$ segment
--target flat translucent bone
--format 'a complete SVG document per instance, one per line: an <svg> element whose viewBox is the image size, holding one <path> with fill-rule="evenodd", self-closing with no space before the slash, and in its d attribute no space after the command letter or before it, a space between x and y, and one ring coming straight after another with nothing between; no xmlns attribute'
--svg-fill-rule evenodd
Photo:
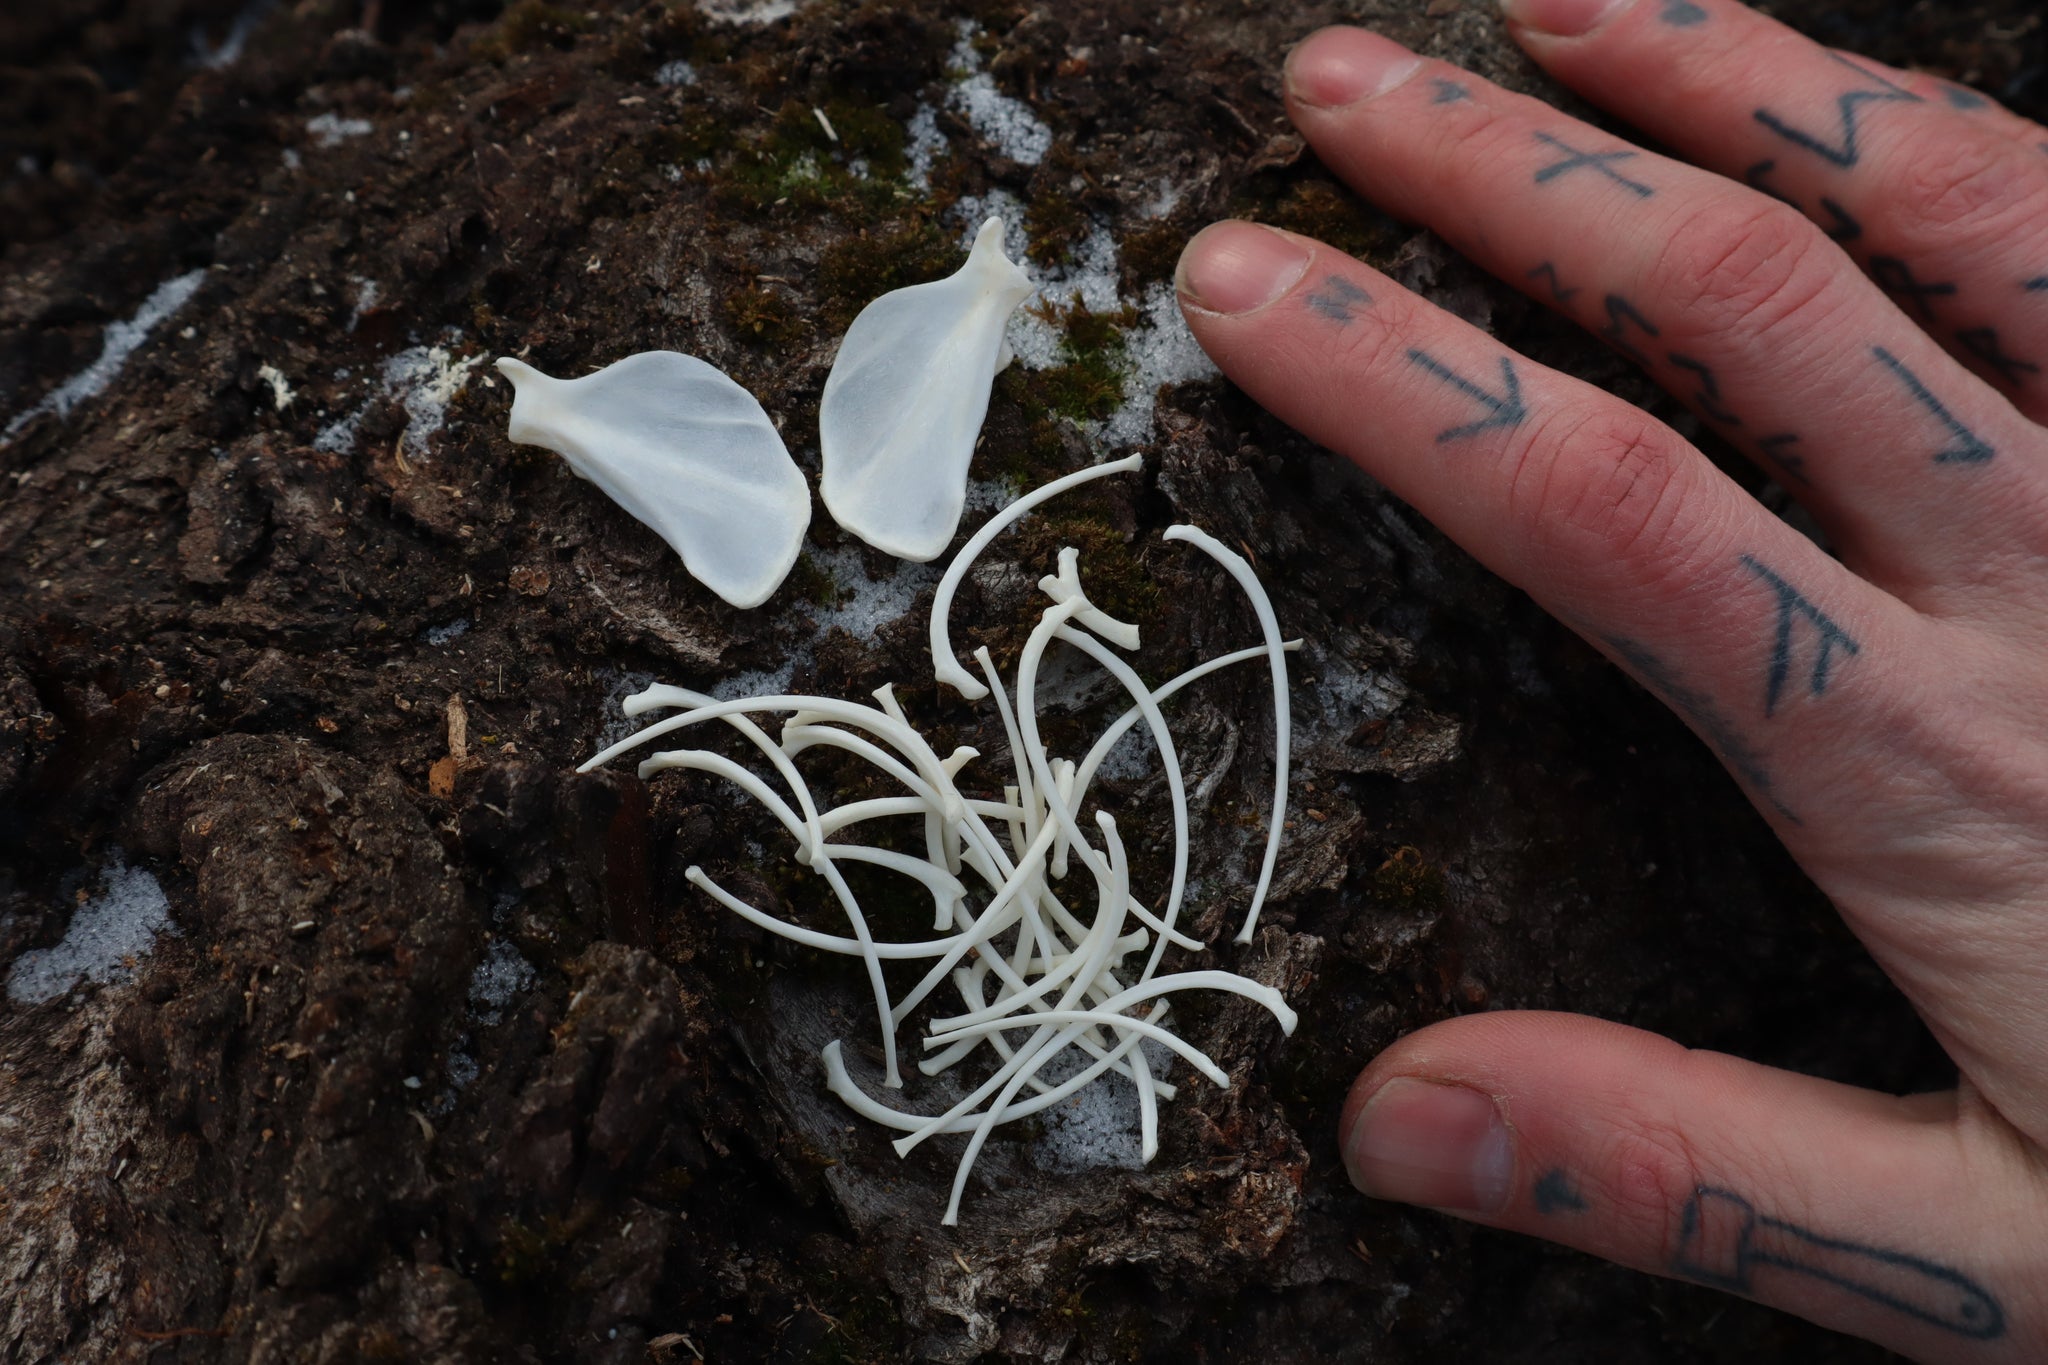
<svg viewBox="0 0 2048 1365"><path fill-rule="evenodd" d="M772 595L796 561L811 514L808 487L770 418L746 390L707 362L674 351L637 353L580 379L557 380L514 358L499 359L497 367L516 387L507 433L512 441L554 449L582 476L662 537L678 554L691 574L734 607L757 607Z"/></svg>
<svg viewBox="0 0 2048 1365"><path fill-rule="evenodd" d="M962 668L954 654L949 635L949 618L952 602L969 569L996 536L1039 505L1079 485L1113 473L1133 472L1142 467L1142 458L1134 455L1068 474L1014 500L989 518L951 561L938 586L931 611L929 636L936 680L953 687L966 700L978 700L988 695L989 689Z"/></svg>
<svg viewBox="0 0 2048 1365"><path fill-rule="evenodd" d="M821 397L822 500L842 527L884 552L921 563L937 557L951 541L964 506L968 467L987 409L991 383L1000 367L1008 318L1035 286L1002 252L1002 222L992 218L982 226L963 268L945 279L888 292L867 305L846 332Z"/></svg>
<svg viewBox="0 0 2048 1365"><path fill-rule="evenodd" d="M1285 819L1291 738L1291 722L1285 650L1270 598L1245 559L1196 526L1183 524L1170 527L1163 534L1164 540L1189 542L1210 556L1236 580L1249 598L1265 636L1272 678L1275 718L1274 797L1269 822L1269 831L1260 876L1242 928L1236 937L1238 944L1249 943L1273 875Z"/></svg>

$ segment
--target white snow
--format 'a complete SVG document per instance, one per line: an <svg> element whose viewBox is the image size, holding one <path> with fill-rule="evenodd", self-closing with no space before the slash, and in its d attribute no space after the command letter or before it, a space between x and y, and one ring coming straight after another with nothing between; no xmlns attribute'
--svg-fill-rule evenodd
<svg viewBox="0 0 2048 1365"><path fill-rule="evenodd" d="M275 0L249 0L232 22L228 31L217 47L209 43L203 28L195 25L191 38L194 59L198 64L214 70L223 70L237 62L243 55L249 38L260 20L275 5Z"/></svg>
<svg viewBox="0 0 2048 1365"><path fill-rule="evenodd" d="M62 940L52 947L27 950L17 957L8 973L7 997L16 1004L39 1004L64 996L84 980L108 984L123 981L132 976L133 960L148 953L160 933L176 933L169 919L169 904L158 882L147 870L128 867L117 850L100 870L100 892L76 906Z"/></svg>
<svg viewBox="0 0 2048 1365"><path fill-rule="evenodd" d="M793 645L783 665L771 670L757 670L729 676L708 689L708 694L722 700L758 695L776 695L788 692L797 665L813 658L816 646L836 627L863 641L909 614L920 592L937 584L941 570L940 563L917 563L889 558L894 570L878 580L869 578L861 548L850 544L827 550L807 548L812 564L830 578L840 594L837 606L817 612L809 637ZM639 721L627 725L625 734L638 728Z"/></svg>
<svg viewBox="0 0 2048 1365"><path fill-rule="evenodd" d="M727 24L761 26L776 22L795 13L799 7L796 0L697 0L697 9L708 18Z"/></svg>
<svg viewBox="0 0 2048 1365"><path fill-rule="evenodd" d="M694 67L689 61L682 59L675 59L665 63L656 71L654 79L658 85L670 88L692 86L698 78Z"/></svg>
<svg viewBox="0 0 2048 1365"><path fill-rule="evenodd" d="M1001 91L990 74L982 71L980 56L972 43L978 27L969 19L957 20L958 39L951 55L954 67L962 74L948 92L947 101L1001 155L1028 167L1037 165L1051 148L1053 131L1023 102Z"/></svg>
<svg viewBox="0 0 2048 1365"><path fill-rule="evenodd" d="M1079 305L1098 315L1134 306L1139 320L1124 333L1127 367L1121 406L1103 422L1081 424L1106 450L1146 442L1152 437L1158 387L1214 377L1219 372L1188 329L1169 283L1152 283L1136 301L1121 294L1117 243L1104 225L1095 224L1074 248L1069 262L1049 267L1031 260L1026 267L1040 286L1036 295L1013 315L1006 335L1017 362L1027 369L1045 369L1067 362L1061 329L1043 315ZM1024 207L1014 194L997 186L987 194L963 196L952 210L966 240L988 216L1000 216L1006 225L1006 250L1014 259L1025 260L1023 235Z"/></svg>
<svg viewBox="0 0 2048 1365"><path fill-rule="evenodd" d="M1031 1161L1041 1170L1068 1174L1103 1169L1143 1170L1139 1107L1135 1088L1127 1089L1129 1078L1104 1076L1042 1112L1043 1130L1030 1147ZM1141 1044L1153 1076L1165 1080L1176 1054L1153 1040ZM1045 1068L1041 1078L1054 1085L1081 1070L1086 1058L1070 1052Z"/></svg>
<svg viewBox="0 0 2048 1365"><path fill-rule="evenodd" d="M506 937L492 938L472 975L468 996L470 1007L479 1023L489 1027L499 1023L505 1009L517 995L531 984L536 972Z"/></svg>
<svg viewBox="0 0 2048 1365"><path fill-rule="evenodd" d="M374 129L369 121L358 118L342 118L330 111L309 119L305 125L306 131L313 136L317 147L333 148L349 138L369 135Z"/></svg>
<svg viewBox="0 0 2048 1365"><path fill-rule="evenodd" d="M937 160L946 150L947 142L937 125L935 108L928 104L920 104L907 125L908 144L906 150L908 165L906 178L912 188L923 191L929 188L931 171Z"/></svg>
<svg viewBox="0 0 2048 1365"><path fill-rule="evenodd" d="M102 392L156 327L190 301L207 273L202 268L171 279L156 289L129 320L107 325L99 358L33 405L15 416L0 435L0 444L13 439L32 419L52 411L63 419L79 403Z"/></svg>
<svg viewBox="0 0 2048 1365"><path fill-rule="evenodd" d="M328 425L314 439L316 450L345 454L354 452L359 424L373 402L384 396L398 396L410 419L401 441L406 453L425 455L428 441L445 423L447 406L465 385L471 372L486 358L480 353L457 362L443 345L413 346L386 359L374 390L351 414Z"/></svg>

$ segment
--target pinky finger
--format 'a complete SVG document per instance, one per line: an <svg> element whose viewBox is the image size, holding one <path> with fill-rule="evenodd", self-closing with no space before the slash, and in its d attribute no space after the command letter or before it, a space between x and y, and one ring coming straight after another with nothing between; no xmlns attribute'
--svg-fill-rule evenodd
<svg viewBox="0 0 2048 1365"><path fill-rule="evenodd" d="M1364 1191L1546 1238L1634 1267L1739 1293L1924 1360L2031 1361L2048 1358L2048 1317L2040 1300L2048 1258L2037 1232L2048 1220L2042 1170L2006 1124L1947 1095L1897 1099L1683 1047L1648 1033L1580 1016L1506 1012L1448 1021L1406 1038L1363 1072L1346 1106L1341 1134L1352 1180Z"/></svg>

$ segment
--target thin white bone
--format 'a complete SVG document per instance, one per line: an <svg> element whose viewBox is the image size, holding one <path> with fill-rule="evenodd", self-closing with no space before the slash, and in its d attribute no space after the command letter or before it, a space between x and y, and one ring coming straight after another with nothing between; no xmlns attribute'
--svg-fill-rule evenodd
<svg viewBox="0 0 2048 1365"><path fill-rule="evenodd" d="M1258 881L1245 921L1235 941L1249 943L1272 878L1285 819L1291 738L1290 707L1285 653L1272 601L1245 559L1196 526L1182 524L1168 528L1162 535L1167 541L1186 541L1210 556L1237 581L1251 602L1264 633L1271 670L1275 718L1274 764L1274 793L1266 848Z"/></svg>
<svg viewBox="0 0 2048 1365"><path fill-rule="evenodd" d="M797 560L811 511L808 487L771 420L748 391L702 359L665 350L631 355L590 375L567 380L553 378L514 358L496 361L516 389L507 431L512 441L549 448L672 546L693 576L735 607L750 608L768 600Z"/></svg>
<svg viewBox="0 0 2048 1365"><path fill-rule="evenodd" d="M1113 473L1137 471L1143 464L1141 456L1133 455L1068 474L1014 500L989 518L951 561L938 586L931 611L929 636L936 680L953 687L965 700L980 700L990 691L959 665L949 638L949 618L952 602L969 569L996 536L1039 505L1079 485Z"/></svg>
<svg viewBox="0 0 2048 1365"><path fill-rule="evenodd" d="M1033 292L1033 283L1002 251L1002 222L992 218L981 227L965 264L951 277L886 293L868 304L848 328L824 387L819 411L823 501L842 527L884 552L921 562L937 557L950 542L964 506L967 473L1004 347L1004 332L1011 313Z"/></svg>

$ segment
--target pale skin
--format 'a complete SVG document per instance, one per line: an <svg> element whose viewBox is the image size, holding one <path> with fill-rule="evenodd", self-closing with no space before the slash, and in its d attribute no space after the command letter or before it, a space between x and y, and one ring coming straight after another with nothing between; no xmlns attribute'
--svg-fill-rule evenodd
<svg viewBox="0 0 2048 1365"><path fill-rule="evenodd" d="M2043 1361L2048 1342L2048 132L1970 92L1825 49L1731 0L1507 0L1509 31L1549 73L1684 159L1665 157L1358 28L1312 34L1287 59L1287 109L1322 161L1385 210L1434 230L1502 280L1603 336L1802 501L1826 534L1825 550L1768 512L1667 426L1602 390L1534 363L1332 248L1247 222L1214 225L1187 247L1177 285L1193 332L1231 380L1312 439L1357 463L1672 705L1716 753L1948 1050L1961 1077L1953 1092L1897 1097L1815 1080L1574 1015L1504 1011L1449 1020L1402 1039L1357 1078L1337 1134L1352 1180L1368 1193L1547 1238L1644 1270L1715 1284L1926 1361Z"/></svg>

